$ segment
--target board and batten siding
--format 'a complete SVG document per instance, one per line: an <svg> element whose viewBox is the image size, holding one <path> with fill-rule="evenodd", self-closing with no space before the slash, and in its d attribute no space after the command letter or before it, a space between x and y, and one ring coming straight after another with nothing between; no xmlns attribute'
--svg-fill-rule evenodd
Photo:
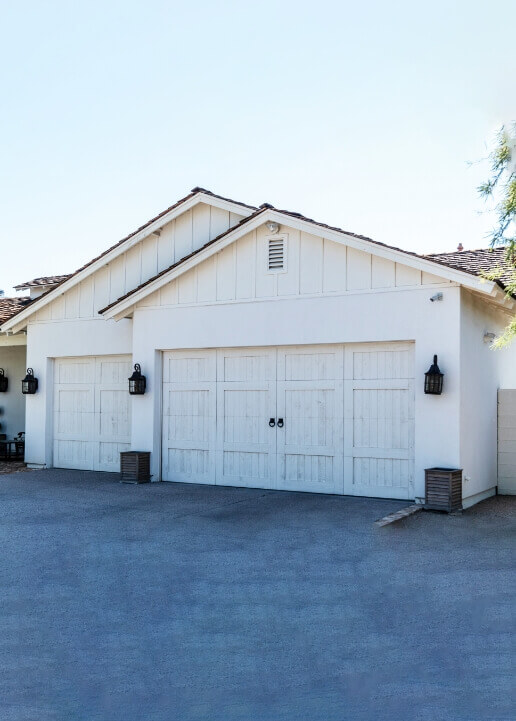
<svg viewBox="0 0 516 721"><path fill-rule="evenodd" d="M151 307L222 302L236 300L246 300L304 295L323 295L347 291L376 290L395 288L412 288L420 286L447 283L442 278L347 246L315 235L289 228L281 230L287 237L285 250L286 266L285 271L267 271L268 233L266 227L259 227L141 301L137 307Z"/></svg>
<svg viewBox="0 0 516 721"><path fill-rule="evenodd" d="M32 318L31 322L47 322L51 320L97 319L99 310L141 284L227 230L242 220L243 216L204 203L200 204L187 211L163 227L159 235L150 235L43 308Z"/></svg>
<svg viewBox="0 0 516 721"><path fill-rule="evenodd" d="M516 494L516 390L510 389L500 389L498 393L498 490L500 494L512 495Z"/></svg>

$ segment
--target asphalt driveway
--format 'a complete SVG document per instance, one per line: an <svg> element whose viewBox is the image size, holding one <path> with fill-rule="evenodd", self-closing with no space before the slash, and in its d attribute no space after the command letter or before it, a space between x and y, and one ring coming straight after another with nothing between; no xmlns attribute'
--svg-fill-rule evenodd
<svg viewBox="0 0 516 721"><path fill-rule="evenodd" d="M516 498L494 498L457 517L423 512L385 529L372 526L374 520L403 506L401 502L175 484L125 485L109 474L47 470L0 476L0 720L5 721L193 721L285 721L382 720L467 721L516 718L514 703L514 541Z"/></svg>

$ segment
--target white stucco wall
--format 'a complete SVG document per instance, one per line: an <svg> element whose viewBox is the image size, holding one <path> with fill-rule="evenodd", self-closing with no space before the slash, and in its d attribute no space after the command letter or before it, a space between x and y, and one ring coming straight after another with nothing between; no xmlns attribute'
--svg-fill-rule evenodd
<svg viewBox="0 0 516 721"><path fill-rule="evenodd" d="M20 432L25 430L25 398L21 392L21 381L26 375L26 355L25 336L10 337L0 336L0 367L4 369L9 382L8 391L0 394L0 433L6 434L8 439L11 439Z"/></svg>
<svg viewBox="0 0 516 721"><path fill-rule="evenodd" d="M133 355L135 362L139 362L148 380L148 391L145 396L133 398L133 416L132 445L134 449L152 451L154 479L159 478L159 463L161 440L161 351L185 348L235 347L390 341L415 341L415 488L417 497L424 496L424 468L435 465L458 466L460 457L460 287L443 288L444 300L438 303L430 303L436 288L422 287L384 291L348 293L337 296L220 303L209 305L178 306L165 308L143 308L136 310L133 321ZM426 396L423 391L424 374L431 364L434 353L438 353L440 366L446 374L446 392L440 397Z"/></svg>
<svg viewBox="0 0 516 721"><path fill-rule="evenodd" d="M497 394L500 387L515 387L516 346L494 351L484 340L484 334L488 332L500 334L509 317L467 290L461 289L461 427L460 462L463 469L463 497L466 507L480 496L494 493L497 483Z"/></svg>
<svg viewBox="0 0 516 721"><path fill-rule="evenodd" d="M98 318L55 322L29 324L27 331L27 365L32 367L39 382L38 394L26 397L26 462L32 465L52 465L53 409L53 359L63 357L131 354L132 350L132 321L125 319L117 323Z"/></svg>

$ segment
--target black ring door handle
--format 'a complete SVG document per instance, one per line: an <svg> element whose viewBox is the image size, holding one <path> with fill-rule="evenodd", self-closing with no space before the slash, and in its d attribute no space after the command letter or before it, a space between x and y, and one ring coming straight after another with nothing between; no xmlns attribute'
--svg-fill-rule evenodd
<svg viewBox="0 0 516 721"><path fill-rule="evenodd" d="M284 426L284 422L282 418L279 418L277 424L279 428L282 428Z"/></svg>
<svg viewBox="0 0 516 721"><path fill-rule="evenodd" d="M275 426L275 420L274 418L270 418L269 423L269 425L271 428Z"/></svg>

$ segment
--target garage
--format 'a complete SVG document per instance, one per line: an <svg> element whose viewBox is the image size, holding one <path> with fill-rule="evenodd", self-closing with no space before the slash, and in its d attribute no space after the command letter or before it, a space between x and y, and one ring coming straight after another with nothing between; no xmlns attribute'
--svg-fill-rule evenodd
<svg viewBox="0 0 516 721"><path fill-rule="evenodd" d="M130 398L128 392L128 378L131 373L131 356L100 356L96 357L62 358L54 360L54 434L53 447L54 467L119 472L119 452L130 449L131 431Z"/></svg>
<svg viewBox="0 0 516 721"><path fill-rule="evenodd" d="M364 344L170 351L163 354L163 419L162 480L406 499L414 496L414 356L412 343Z"/></svg>

